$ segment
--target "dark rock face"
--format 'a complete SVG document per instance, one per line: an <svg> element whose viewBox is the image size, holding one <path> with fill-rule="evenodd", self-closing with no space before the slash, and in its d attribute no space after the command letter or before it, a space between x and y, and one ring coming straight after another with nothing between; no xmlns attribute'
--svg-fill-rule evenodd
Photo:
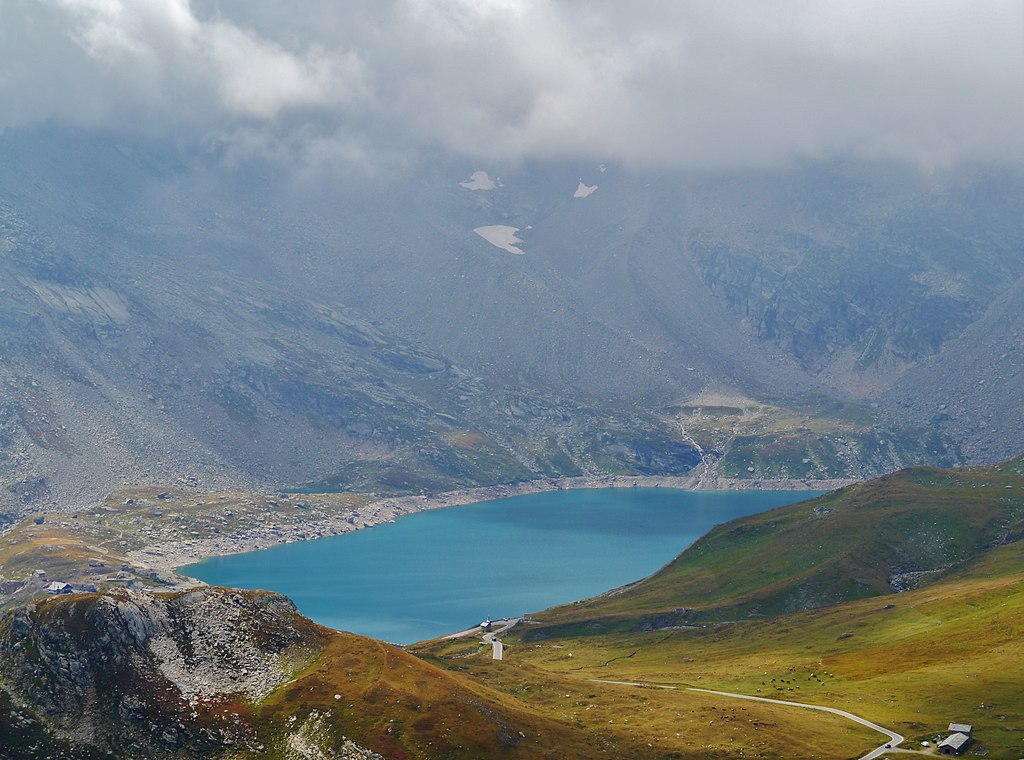
<svg viewBox="0 0 1024 760"><path fill-rule="evenodd" d="M233 699L259 699L320 650L324 636L319 628L298 615L292 603L281 595L208 588L161 597L140 593L85 594L49 600L16 609L4 622L0 639L0 679L7 698L32 707L27 710L55 742L72 741L90 750L108 751L124 757L159 757L182 750L193 756L215 755L227 744L244 747L255 742L255 731L248 724L220 719L208 708Z"/></svg>
<svg viewBox="0 0 1024 760"><path fill-rule="evenodd" d="M643 620L637 625L635 630L642 632L646 632L684 627L693 623L693 610L690 608L678 608L672 612L660 615Z"/></svg>
<svg viewBox="0 0 1024 760"><path fill-rule="evenodd" d="M982 314L1000 293L1021 276L1024 265L1014 251L1024 229L993 251L988 230L976 220L974 208L950 208L946 217L924 204L878 219L877 208L861 209L834 223L820 239L804 235L782 236L769 229L758 247L734 246L699 239L690 244L708 287L745 320L756 337L778 344L814 374L847 357L851 370L869 375L893 364L909 365L936 352ZM864 216L883 227L866 226Z"/></svg>

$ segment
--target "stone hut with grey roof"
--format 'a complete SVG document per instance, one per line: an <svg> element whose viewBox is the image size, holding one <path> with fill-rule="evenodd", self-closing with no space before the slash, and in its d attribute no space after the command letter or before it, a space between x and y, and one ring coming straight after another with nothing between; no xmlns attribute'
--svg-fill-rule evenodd
<svg viewBox="0 0 1024 760"><path fill-rule="evenodd" d="M952 756L962 754L973 740L972 735L972 725L951 723L949 727L950 734L936 745L937 752L942 755Z"/></svg>

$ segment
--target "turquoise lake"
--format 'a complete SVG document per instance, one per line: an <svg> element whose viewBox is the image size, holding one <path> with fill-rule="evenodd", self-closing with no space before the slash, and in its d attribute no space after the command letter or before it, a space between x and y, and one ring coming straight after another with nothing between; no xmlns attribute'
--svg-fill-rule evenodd
<svg viewBox="0 0 1024 760"><path fill-rule="evenodd" d="M341 536L281 545L266 550L212 559L181 570L210 584L279 591L293 599L303 613L323 625L404 644L471 627L482 620L539 611L550 606L586 598L651 574L715 525L739 517L817 496L808 491L693 491L659 488L619 488L555 491L428 511Z"/></svg>

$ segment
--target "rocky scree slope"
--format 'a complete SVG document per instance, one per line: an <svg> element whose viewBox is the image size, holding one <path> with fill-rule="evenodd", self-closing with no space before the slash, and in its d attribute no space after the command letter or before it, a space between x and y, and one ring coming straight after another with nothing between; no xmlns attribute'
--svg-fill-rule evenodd
<svg viewBox="0 0 1024 760"><path fill-rule="evenodd" d="M336 488L408 493L584 473L686 474L699 457L654 410L625 401L609 402L487 371L485 362L456 363L445 352L381 320L406 284L384 283L368 309L362 302L375 278L357 270L359 255L376 256L393 226L356 228L369 239L372 228L382 237L374 246L321 238L313 210L282 206L268 182L238 176L209 187L186 156L131 150L108 141L50 136L0 141L0 356L0 509L15 512L40 505L83 506L120 486L198 480L205 487L279 487L317 480ZM336 267L330 280L322 277L323 255Z"/></svg>
<svg viewBox="0 0 1024 760"><path fill-rule="evenodd" d="M907 440L898 465L957 461L956 450L934 452L912 431L931 424L936 409L905 404L874 410L879 394L899 382L899 399L925 389L928 379L979 363L984 334L952 353L943 349L984 319L1021 277L1021 178L987 169L925 176L909 170L842 164L727 175L648 175L607 167L583 178L599 190L575 199L580 165L511 166L492 190L471 190L459 184L475 167L441 156L391 176L299 180L271 166L226 164L213 151L53 128L5 132L0 149L0 496L10 510L48 502L83 505L118 486L198 477L205 487L295 485L312 481L368 490L411 492L552 476L601 473L684 474L698 461L664 410L709 390L802 410L810 397L862 401L874 429ZM473 229L496 224L519 227L526 255L515 257L485 242ZM1016 398L1019 376L1004 375L972 390L986 399ZM1013 445L1014 431L992 414L987 454L995 457ZM948 445L974 434L962 423L946 428ZM924 379L910 371L932 357L939 365Z"/></svg>

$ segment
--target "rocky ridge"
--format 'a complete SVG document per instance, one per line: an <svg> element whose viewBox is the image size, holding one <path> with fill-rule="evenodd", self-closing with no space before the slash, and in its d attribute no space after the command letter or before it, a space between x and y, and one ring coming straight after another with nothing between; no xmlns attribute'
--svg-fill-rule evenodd
<svg viewBox="0 0 1024 760"><path fill-rule="evenodd" d="M324 646L327 632L298 615L291 601L276 594L207 588L163 596L126 590L53 599L19 608L7 617L0 629L0 684L20 711L48 728L49 737L124 757L164 757L183 752L198 756L214 754L222 747L235 747L247 751L260 749L254 729L229 710L233 700L260 700L310 661Z"/></svg>
<svg viewBox="0 0 1024 760"><path fill-rule="evenodd" d="M290 601L274 593L206 587L189 591L154 593L125 590L54 597L17 608L0 618L0 756L7 760L194 758L309 760L380 760L388 758L473 760L497 756L526 760L571 748L570 756L591 756L615 737L581 734L565 721L539 713L533 706L469 679L447 673L398 648L366 638L324 628L299 615ZM628 746L609 757L634 757Z"/></svg>

